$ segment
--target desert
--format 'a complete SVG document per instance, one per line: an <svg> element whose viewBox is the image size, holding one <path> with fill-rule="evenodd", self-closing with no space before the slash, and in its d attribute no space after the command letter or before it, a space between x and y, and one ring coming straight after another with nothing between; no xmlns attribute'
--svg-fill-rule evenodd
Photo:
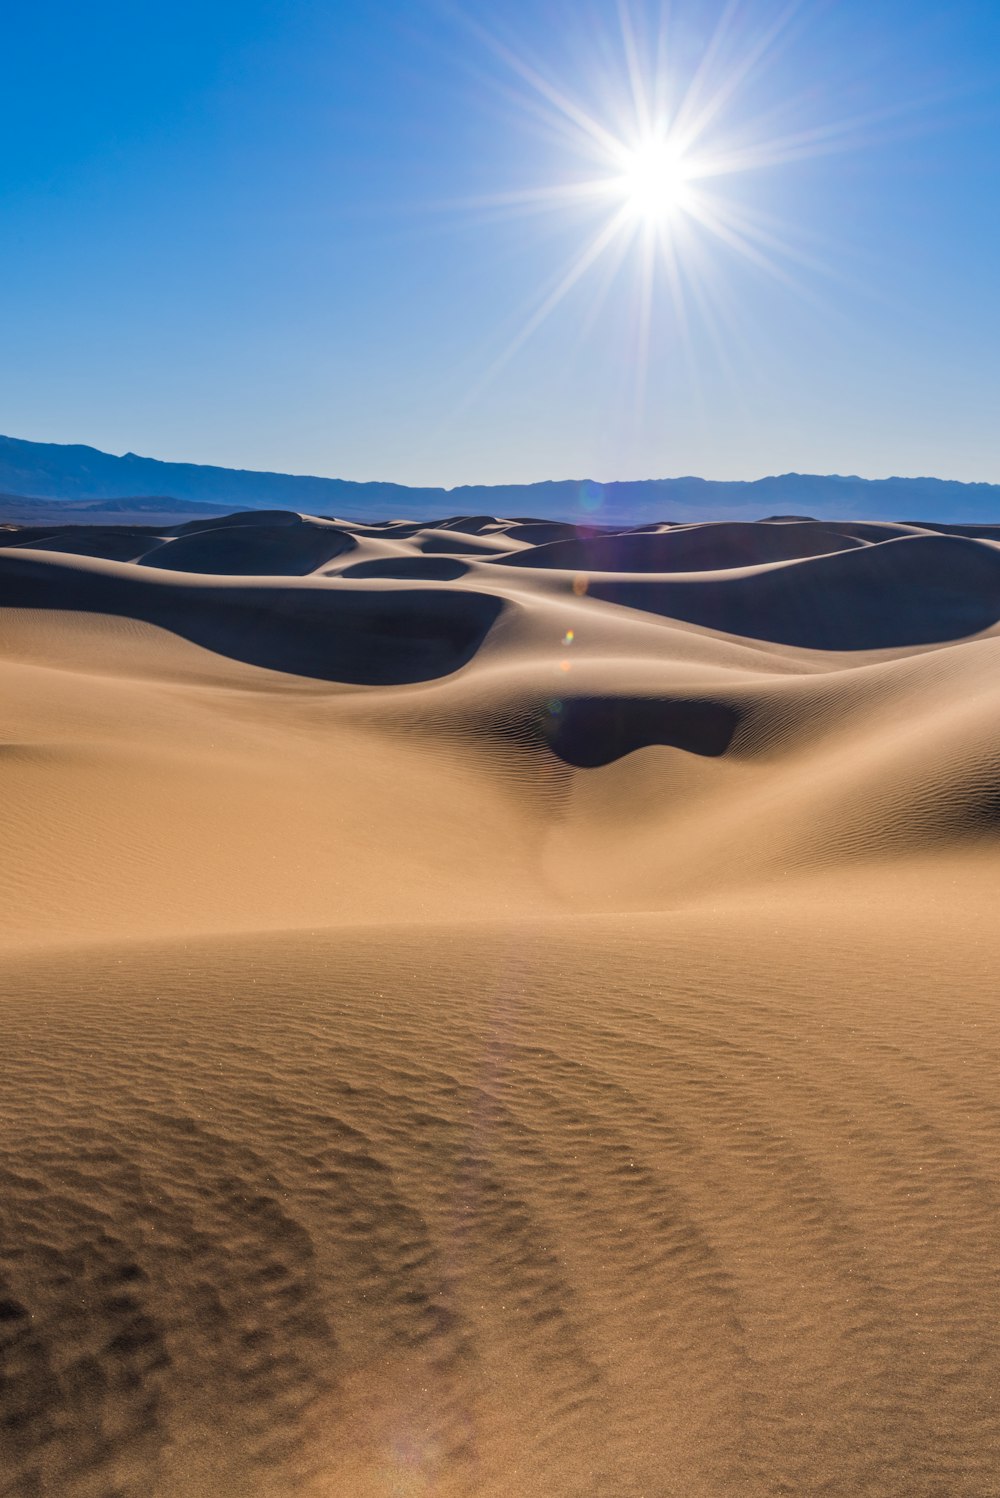
<svg viewBox="0 0 1000 1498"><path fill-rule="evenodd" d="M1000 1354L995 1256L1000 1219L996 882L999 550L992 527L797 519L612 528L483 515L374 523L259 510L174 524L5 526L0 550L3 849L0 1491L26 1498L317 1498L837 1494L982 1495L998 1492Z"/></svg>
<svg viewBox="0 0 1000 1498"><path fill-rule="evenodd" d="M6 6L0 120L0 1498L1000 1498L1000 4L991 0L202 0Z"/></svg>

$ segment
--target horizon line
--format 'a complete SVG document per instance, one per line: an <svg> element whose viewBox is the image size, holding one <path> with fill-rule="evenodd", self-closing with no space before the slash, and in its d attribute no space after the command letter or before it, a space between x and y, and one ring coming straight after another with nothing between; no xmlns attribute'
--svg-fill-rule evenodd
<svg viewBox="0 0 1000 1498"><path fill-rule="evenodd" d="M62 449L82 449L119 462L133 461L263 476L335 483L360 487L378 487L408 490L431 490L451 495L469 489L522 489L564 485L593 486L604 489L628 485L650 485L691 482L707 484L752 486L770 481L789 479L820 479L833 482L884 483L939 483L971 488L1000 488L1000 480L972 480L954 479L931 474L869 476L856 473L811 472L794 469L761 474L753 478L711 478L691 473L639 478L596 479L592 477L570 477L499 481L475 481L452 485L416 483L387 479L352 479L329 474L299 473L276 469L251 468L181 459L160 458L134 452L114 453L89 443L41 441L0 434L0 442L33 447L50 447Z"/></svg>

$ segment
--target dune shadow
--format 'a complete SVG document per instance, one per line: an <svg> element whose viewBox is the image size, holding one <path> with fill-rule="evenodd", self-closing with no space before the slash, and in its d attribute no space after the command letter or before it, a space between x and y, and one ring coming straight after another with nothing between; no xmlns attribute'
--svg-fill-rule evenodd
<svg viewBox="0 0 1000 1498"><path fill-rule="evenodd" d="M836 527L810 522L767 524L747 522L715 522L695 526L556 539L541 542L529 550L515 552L497 559L504 566L602 572L655 573L711 571L744 567L774 561L807 558L857 548L864 543Z"/></svg>
<svg viewBox="0 0 1000 1498"><path fill-rule="evenodd" d="M20 528L13 548L27 548L71 555L95 557L113 561L135 561L151 549L161 546L164 538L162 533L130 527L103 527L82 525L59 528Z"/></svg>
<svg viewBox="0 0 1000 1498"><path fill-rule="evenodd" d="M611 763L639 749L654 746L668 746L706 757L718 757L728 750L741 718L736 708L726 703L699 699L610 696L589 696L553 700L547 705L542 721L542 733L550 749L564 762L578 768L595 768Z"/></svg>
<svg viewBox="0 0 1000 1498"><path fill-rule="evenodd" d="M501 599L474 591L353 589L332 584L247 583L203 580L187 583L136 570L92 570L53 556L52 561L8 551L0 556L0 605L96 613L130 618L164 628L220 655L276 671L351 684L391 685L413 683L450 674L472 658L503 608Z"/></svg>
<svg viewBox="0 0 1000 1498"><path fill-rule="evenodd" d="M319 526L300 523L252 526L248 524L199 529L167 540L143 556L142 566L165 570L235 576L304 576L339 557L356 549L357 543L351 535L332 526Z"/></svg>
<svg viewBox="0 0 1000 1498"><path fill-rule="evenodd" d="M344 568L340 573L343 578L364 579L454 581L466 575L469 569L467 564L453 557L414 556L377 558L352 564Z"/></svg>
<svg viewBox="0 0 1000 1498"><path fill-rule="evenodd" d="M588 596L735 635L805 648L844 651L910 647L960 639L988 629L1000 619L1000 550L985 542L956 536L909 536L747 575L699 580L668 578L588 578Z"/></svg>

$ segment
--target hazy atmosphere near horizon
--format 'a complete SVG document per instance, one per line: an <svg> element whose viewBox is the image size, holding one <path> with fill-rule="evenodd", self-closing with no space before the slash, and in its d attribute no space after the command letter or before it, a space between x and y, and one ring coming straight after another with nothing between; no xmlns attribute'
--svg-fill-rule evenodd
<svg viewBox="0 0 1000 1498"><path fill-rule="evenodd" d="M514 0L491 6L383 0L357 5L248 0L153 7L103 3L17 7L5 18L0 309L5 337L0 397L8 434L177 460L421 485L666 477L751 478L788 471L1000 480L997 239L1000 235L999 9L989 0L943 5L927 0L678 0L673 4ZM668 212L635 182L627 151L673 118L675 201Z"/></svg>
<svg viewBox="0 0 1000 1498"><path fill-rule="evenodd" d="M996 0L551 0L114 4L16 6L2 27L0 329L0 1498L1000 1498L1000 11Z"/></svg>

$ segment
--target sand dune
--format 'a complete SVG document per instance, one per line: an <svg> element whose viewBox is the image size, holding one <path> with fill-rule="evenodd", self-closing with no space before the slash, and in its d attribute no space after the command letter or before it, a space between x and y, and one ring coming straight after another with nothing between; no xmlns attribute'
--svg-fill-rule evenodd
<svg viewBox="0 0 1000 1498"><path fill-rule="evenodd" d="M606 572L699 572L754 565L763 562L798 559L848 550L863 544L856 536L808 521L793 523L724 523L673 527L655 531L555 540L515 554L507 560L514 565Z"/></svg>
<svg viewBox="0 0 1000 1498"><path fill-rule="evenodd" d="M991 529L797 520L607 531L485 515L377 525L275 513L174 526L7 528L0 551L0 776L6 824L0 883L5 1067L0 1068L0 1491L21 1498L410 1498L648 1498L794 1494L982 1496L1000 1492L997 1248L1000 1211L996 883L1000 804L1000 555Z"/></svg>
<svg viewBox="0 0 1000 1498"><path fill-rule="evenodd" d="M303 523L298 526L244 526L231 532L227 529L205 530L168 540L142 556L143 565L173 571L230 575L305 575L354 549L356 544L351 536L336 528Z"/></svg>

